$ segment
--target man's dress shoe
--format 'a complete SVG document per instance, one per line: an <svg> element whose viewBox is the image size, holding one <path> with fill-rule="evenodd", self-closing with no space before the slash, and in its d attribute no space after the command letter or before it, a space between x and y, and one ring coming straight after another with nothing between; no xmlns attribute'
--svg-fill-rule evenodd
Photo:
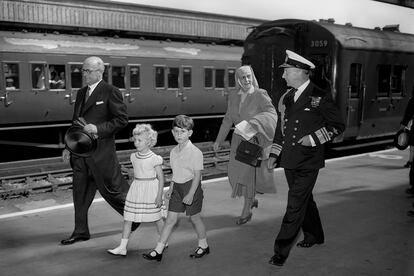
<svg viewBox="0 0 414 276"><path fill-rule="evenodd" d="M297 243L297 247L308 248L309 248L316 244L323 244L323 242L311 242L303 240Z"/></svg>
<svg viewBox="0 0 414 276"><path fill-rule="evenodd" d="M64 245L68 245L78 242L82 241L86 241L90 239L89 237L70 237L70 238L62 240L61 239L61 244Z"/></svg>
<svg viewBox="0 0 414 276"><path fill-rule="evenodd" d="M276 255L273 255L269 261L269 265L270 264L278 266L283 266L284 262L285 264L286 258L287 257L284 257L278 254L274 254Z"/></svg>

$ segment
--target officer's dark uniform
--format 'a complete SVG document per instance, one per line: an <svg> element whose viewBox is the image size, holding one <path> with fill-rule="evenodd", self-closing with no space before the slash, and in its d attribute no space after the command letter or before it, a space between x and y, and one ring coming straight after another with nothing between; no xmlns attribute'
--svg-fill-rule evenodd
<svg viewBox="0 0 414 276"><path fill-rule="evenodd" d="M271 153L272 157L279 157L279 165L285 169L285 173L289 188L287 209L283 219L280 231L275 241L274 248L275 256L280 257L273 262L273 256L270 262L281 266L288 255L301 227L304 233L304 241L311 245L324 242L324 234L317 207L312 194L317 177L320 168L324 167L324 143L331 140L337 135L343 131L345 127L339 111L332 100L331 94L323 91L310 82L296 101L290 98L293 91L289 91L281 97L278 110L278 121ZM308 135L312 136L314 146L304 146L297 142L303 137Z"/></svg>

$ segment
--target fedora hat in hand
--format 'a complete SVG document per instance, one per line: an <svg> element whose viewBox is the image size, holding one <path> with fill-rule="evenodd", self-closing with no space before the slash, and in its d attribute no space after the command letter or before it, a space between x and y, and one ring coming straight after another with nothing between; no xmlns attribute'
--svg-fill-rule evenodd
<svg viewBox="0 0 414 276"><path fill-rule="evenodd" d="M82 126L76 125L72 125L67 131L65 135L64 140L66 147L71 153L81 157L86 157L90 156L95 151L97 144L96 139L90 134L85 131Z"/></svg>
<svg viewBox="0 0 414 276"><path fill-rule="evenodd" d="M408 147L409 143L409 130L406 128L402 128L404 129L401 129L395 134L394 139L394 144L396 148L400 150L404 150Z"/></svg>

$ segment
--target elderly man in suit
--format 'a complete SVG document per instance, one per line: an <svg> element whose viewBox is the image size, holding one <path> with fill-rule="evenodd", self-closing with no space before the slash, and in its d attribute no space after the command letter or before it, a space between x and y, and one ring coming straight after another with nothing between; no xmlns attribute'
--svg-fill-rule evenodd
<svg viewBox="0 0 414 276"><path fill-rule="evenodd" d="M84 60L82 71L86 86L78 91L74 108L73 121L87 121L82 129L97 139L96 150L89 156L81 156L74 154L70 154L70 161L73 171L73 197L75 213L75 227L71 236L61 241L61 245L68 245L80 241L84 241L90 238L88 223L88 210L98 189L103 198L122 216L126 196L129 187L122 175L115 148L115 134L128 124L127 108L123 101L122 95L118 89L102 80L104 69L104 63L101 58L93 56ZM69 152L64 149L63 159L69 159ZM135 229L140 224L132 226Z"/></svg>
<svg viewBox="0 0 414 276"><path fill-rule="evenodd" d="M278 107L278 122L268 164L268 168L273 168L279 163L284 169L289 188L287 208L282 223L280 231L274 243L274 255L268 263L275 265L282 266L287 258L291 248L302 228L305 238L296 245L303 248L311 247L315 244L322 244L324 240L324 234L317 206L313 198L312 192L317 179L319 169L324 167L324 143L329 141L342 132L345 127L339 111L332 100L331 94L323 91L310 81L308 72L316 67L313 63L292 51L286 50L286 55L285 63L279 66L284 70L283 77L290 88L281 98Z"/></svg>

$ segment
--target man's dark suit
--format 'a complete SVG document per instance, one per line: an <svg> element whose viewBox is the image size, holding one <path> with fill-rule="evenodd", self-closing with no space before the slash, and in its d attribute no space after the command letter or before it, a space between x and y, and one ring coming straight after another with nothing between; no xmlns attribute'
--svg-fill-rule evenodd
<svg viewBox="0 0 414 276"><path fill-rule="evenodd" d="M76 100L74 110L73 121L83 116L87 123L96 125L98 132L97 147L95 152L89 157L81 157L71 154L71 164L73 171L73 196L75 212L75 227L72 237L76 237L89 238L90 235L88 225L88 210L98 189L103 198L122 216L126 194L129 188L128 184L121 174L120 166L116 155L115 140L114 135L128 124L127 109L119 90L101 80L94 90L88 100L84 103L87 86L79 90Z"/></svg>
<svg viewBox="0 0 414 276"><path fill-rule="evenodd" d="M280 256L282 260L286 259L293 244L301 228L304 233L304 241L312 244L324 242L324 235L320 218L312 193L317 177L320 168L324 167L324 144L343 131L345 127L338 109L333 102L330 94L317 88L314 84L310 83L295 102L290 102L283 99L286 94L282 96L279 106L278 121L271 156L280 158L279 165L285 169L285 173L289 188L287 208L280 231L275 241L274 248L275 254ZM298 142L302 137L310 135L315 143L315 146L304 146Z"/></svg>
<svg viewBox="0 0 414 276"><path fill-rule="evenodd" d="M403 118L401 122L401 125L405 126L405 127L409 125L410 119L411 121L414 117L414 96L409 99L409 100L405 110ZM409 176L411 189L414 189L414 164L411 164L410 169ZM412 148L414 145L414 125L411 125L409 137L409 144Z"/></svg>

